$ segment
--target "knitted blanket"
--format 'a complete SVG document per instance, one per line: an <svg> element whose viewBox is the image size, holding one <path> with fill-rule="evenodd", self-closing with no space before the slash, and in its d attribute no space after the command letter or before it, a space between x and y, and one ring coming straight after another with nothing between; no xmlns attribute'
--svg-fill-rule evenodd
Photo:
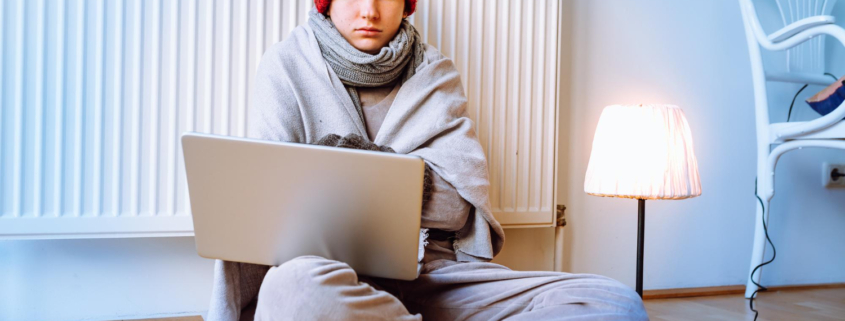
<svg viewBox="0 0 845 321"><path fill-rule="evenodd" d="M422 158L432 171L451 184L465 200L473 206L467 225L457 233L453 245L459 262L481 262L491 260L501 249L504 242L504 232L492 214L488 194L489 184L485 154L477 139L473 123L468 117L466 109L467 104L459 74L452 62L432 46L426 45L424 60L414 75L402 84L373 142L379 146L391 147L396 153L416 155ZM366 129L344 86L323 58L310 26L303 25L296 28L286 40L271 47L263 56L252 85L248 118L248 137L276 141L312 143L330 134L345 136L353 133L367 138ZM220 321L252 320L254 301L267 268L251 265L217 260L215 267L213 288L208 320Z"/></svg>

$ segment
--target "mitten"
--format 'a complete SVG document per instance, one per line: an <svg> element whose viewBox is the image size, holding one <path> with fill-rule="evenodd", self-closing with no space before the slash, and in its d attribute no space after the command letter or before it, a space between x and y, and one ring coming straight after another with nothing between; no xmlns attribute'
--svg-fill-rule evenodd
<svg viewBox="0 0 845 321"><path fill-rule="evenodd" d="M344 137L342 137L336 134L328 134L312 144L316 145L327 146L384 152L395 153L395 152L390 146L380 146L357 134L349 134ZM431 169L427 163L425 167L423 183L423 204L425 204L431 197L433 183Z"/></svg>

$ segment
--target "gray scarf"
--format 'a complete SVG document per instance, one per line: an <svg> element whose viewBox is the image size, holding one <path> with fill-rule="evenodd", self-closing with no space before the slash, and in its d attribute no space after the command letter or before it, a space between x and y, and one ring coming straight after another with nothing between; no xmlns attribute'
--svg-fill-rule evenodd
<svg viewBox="0 0 845 321"><path fill-rule="evenodd" d="M392 40L375 55L363 52L355 48L343 37L329 18L313 9L309 13L309 24L318 42L323 57L345 86L362 121L365 121L361 104L356 87L375 87L384 86L398 80L404 73L403 82L413 76L417 67L423 62L424 44L418 32L407 20L403 20L397 33Z"/></svg>

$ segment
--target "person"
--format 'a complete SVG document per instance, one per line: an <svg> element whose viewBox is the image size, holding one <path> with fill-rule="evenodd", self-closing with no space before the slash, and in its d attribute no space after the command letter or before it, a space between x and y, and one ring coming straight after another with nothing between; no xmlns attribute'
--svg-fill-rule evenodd
<svg viewBox="0 0 845 321"><path fill-rule="evenodd" d="M421 269L417 280L403 281L358 275L345 263L314 256L298 257L276 267L221 261L215 263L215 280L208 320L370 320L577 320L592 319L615 320L648 320L641 298L630 288L610 278L596 275L555 272L516 272L490 261L504 245L504 232L490 210L486 159L466 110L467 103L459 75L451 60L423 41L406 18L414 12L417 0L316 0L307 24L297 27L286 40L273 46L263 55L252 86L249 116L249 137L268 140L313 143L333 134L351 140L365 138L372 144L423 158L431 173L431 192L422 209L423 251L420 256Z"/></svg>

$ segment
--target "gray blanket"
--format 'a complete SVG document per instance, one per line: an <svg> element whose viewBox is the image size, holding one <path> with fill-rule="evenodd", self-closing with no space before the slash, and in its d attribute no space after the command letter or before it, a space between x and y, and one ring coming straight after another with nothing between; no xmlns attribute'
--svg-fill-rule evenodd
<svg viewBox="0 0 845 321"><path fill-rule="evenodd" d="M423 63L416 69L416 74L402 85L373 143L390 147L398 153L416 155L422 158L436 174L454 186L460 195L474 207L467 225L459 231L453 245L459 262L482 262L491 260L501 249L504 242L504 232L492 214L488 194L489 183L485 155L476 137L474 126L466 111L467 104L459 74L452 62L433 47L427 45ZM312 31L306 24L296 28L288 39L271 47L263 56L253 82L248 116L250 137L264 140L311 143L329 134L345 135L352 133L367 137L366 129L342 83L323 58ZM221 321L251 320L254 301L267 267L230 262L216 261L213 288L208 320Z"/></svg>

